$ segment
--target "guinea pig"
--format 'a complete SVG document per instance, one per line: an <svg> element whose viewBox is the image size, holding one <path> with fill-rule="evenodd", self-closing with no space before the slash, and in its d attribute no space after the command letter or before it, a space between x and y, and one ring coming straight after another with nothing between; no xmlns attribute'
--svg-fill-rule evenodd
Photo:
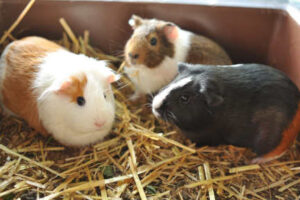
<svg viewBox="0 0 300 200"><path fill-rule="evenodd" d="M44 135L51 134L56 140L65 145L70 146L82 146L94 143L104 138L110 131L114 121L115 111L114 98L111 87L111 83L118 80L119 76L108 67L108 63L84 56L72 53L55 43L40 37L31 36L12 42L7 46L2 54L0 62L0 100L5 112L25 119L32 128Z"/></svg>
<svg viewBox="0 0 300 200"><path fill-rule="evenodd" d="M155 19L144 19L134 14L129 21L129 24L134 31L132 35L126 44L124 52L125 56L124 67L124 71L129 77L135 86L135 92L133 99L145 94L150 94L156 92L171 81L177 75L177 62L186 62L194 64L199 64L222 65L232 64L231 60L223 48L213 41L207 38L182 29L174 23Z"/></svg>
<svg viewBox="0 0 300 200"><path fill-rule="evenodd" d="M171 83L164 88L154 97L152 105L152 110L155 116L162 119L173 123L182 130L183 134L199 145L211 145L228 144L250 148L256 153L258 157L252 160L252 163L263 163L277 158L283 155L284 153L293 142L300 130L300 111L299 107L300 95L298 88L286 75L278 70L268 66L259 64L245 64L222 66L194 65L190 64L180 63L178 67L179 74Z"/></svg>

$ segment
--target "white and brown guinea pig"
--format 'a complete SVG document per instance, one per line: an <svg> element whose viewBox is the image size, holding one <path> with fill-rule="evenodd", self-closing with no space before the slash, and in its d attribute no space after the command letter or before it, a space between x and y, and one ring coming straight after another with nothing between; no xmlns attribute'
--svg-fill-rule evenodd
<svg viewBox="0 0 300 200"><path fill-rule="evenodd" d="M81 146L94 143L104 138L110 131L114 121L115 111L113 94L110 84L119 78L107 65L106 61L101 61L82 55L78 55L70 52L51 41L38 37L31 36L13 42L6 47L2 55L0 63L0 94L1 104L7 112L25 119L31 127L44 135L50 133L57 140L61 143L68 146Z"/></svg>
<svg viewBox="0 0 300 200"><path fill-rule="evenodd" d="M207 38L182 29L173 23L155 19L144 19L134 14L129 21L129 25L133 28L134 32L126 44L125 49L125 59L124 66L125 72L129 77L136 87L136 91L133 98L136 98L143 94L149 94L157 91L170 82L177 74L177 62L185 62L195 64L226 65L233 63L223 48L213 41Z"/></svg>

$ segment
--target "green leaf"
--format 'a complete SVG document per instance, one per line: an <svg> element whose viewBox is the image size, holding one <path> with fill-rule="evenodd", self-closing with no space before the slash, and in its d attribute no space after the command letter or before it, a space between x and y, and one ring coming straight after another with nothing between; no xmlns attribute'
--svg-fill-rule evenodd
<svg viewBox="0 0 300 200"><path fill-rule="evenodd" d="M149 194L156 194L156 190L155 187L151 186L152 185L147 185L145 188L146 192Z"/></svg>
<svg viewBox="0 0 300 200"><path fill-rule="evenodd" d="M103 175L105 179L113 177L114 175L113 167L109 165L110 166L105 166L103 170Z"/></svg>

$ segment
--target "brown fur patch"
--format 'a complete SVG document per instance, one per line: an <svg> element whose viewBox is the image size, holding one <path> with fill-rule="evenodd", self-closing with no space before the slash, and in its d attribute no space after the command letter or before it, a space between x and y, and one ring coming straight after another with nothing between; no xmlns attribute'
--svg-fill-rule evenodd
<svg viewBox="0 0 300 200"><path fill-rule="evenodd" d="M77 102L77 97L82 96L83 96L85 87L87 82L87 78L85 74L83 74L79 76L74 76L70 77L70 81L66 82L65 82L62 87L58 92L58 94L62 94L67 96L70 97L70 101L73 102ZM67 85L64 86L64 84L65 84Z"/></svg>
<svg viewBox="0 0 300 200"><path fill-rule="evenodd" d="M19 116L23 118L37 131L46 136L47 132L44 128L39 119L36 97L34 96L32 88L32 83L35 77L35 74L38 70L37 66L40 65L44 57L47 53L56 51L62 47L54 43L42 38L36 37L26 37L26 38L13 42L7 51L6 58L6 62L7 64L5 77L3 81L3 88L2 92L3 98L3 102L6 107Z"/></svg>
<svg viewBox="0 0 300 200"><path fill-rule="evenodd" d="M297 111L292 121L288 127L283 132L281 140L279 144L275 149L270 152L266 154L261 158L264 160L272 160L272 158L277 158L281 156L292 144L296 138L300 130L300 103L299 101Z"/></svg>
<svg viewBox="0 0 300 200"><path fill-rule="evenodd" d="M218 65L229 65L233 63L227 54L218 44L211 40L203 36L197 35L193 35L191 38L191 47L188 53L187 59L185 60L189 63L194 64L199 64Z"/></svg>

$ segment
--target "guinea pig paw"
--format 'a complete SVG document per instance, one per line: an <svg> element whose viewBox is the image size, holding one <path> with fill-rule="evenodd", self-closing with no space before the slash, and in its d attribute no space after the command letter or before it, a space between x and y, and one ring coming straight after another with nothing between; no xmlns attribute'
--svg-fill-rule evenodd
<svg viewBox="0 0 300 200"><path fill-rule="evenodd" d="M266 157L268 158L266 158L262 156L263 157L258 157L251 160L251 164L262 164L270 161L274 159L270 158Z"/></svg>

